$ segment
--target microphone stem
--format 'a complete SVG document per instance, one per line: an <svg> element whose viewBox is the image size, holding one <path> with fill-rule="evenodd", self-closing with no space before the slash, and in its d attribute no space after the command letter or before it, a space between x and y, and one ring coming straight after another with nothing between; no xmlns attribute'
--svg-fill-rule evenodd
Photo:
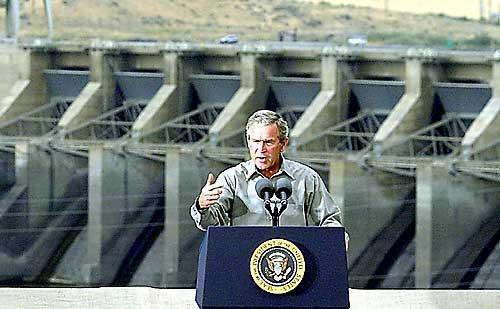
<svg viewBox="0 0 500 309"><path fill-rule="evenodd" d="M279 215L278 210L276 205L276 203L273 211L272 214L272 223L273 227L278 227L279 225Z"/></svg>
<svg viewBox="0 0 500 309"><path fill-rule="evenodd" d="M278 216L282 216L281 215L285 210L287 207L288 203L286 199L282 199L280 203L281 205L278 215Z"/></svg>
<svg viewBox="0 0 500 309"><path fill-rule="evenodd" d="M279 219L281 215L287 207L287 200L281 200L279 204L281 204L281 205L278 209L278 202L274 202L274 207L272 211L270 211L270 213L272 217L272 223L273 227L278 227L279 225Z"/></svg>

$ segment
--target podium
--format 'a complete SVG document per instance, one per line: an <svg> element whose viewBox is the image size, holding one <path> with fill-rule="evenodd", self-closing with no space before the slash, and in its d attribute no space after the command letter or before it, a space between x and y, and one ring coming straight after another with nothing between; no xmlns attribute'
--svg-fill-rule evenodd
<svg viewBox="0 0 500 309"><path fill-rule="evenodd" d="M344 232L343 227L209 227L200 248L196 289L196 301L200 308L206 309L213 308L349 308L348 284Z"/></svg>

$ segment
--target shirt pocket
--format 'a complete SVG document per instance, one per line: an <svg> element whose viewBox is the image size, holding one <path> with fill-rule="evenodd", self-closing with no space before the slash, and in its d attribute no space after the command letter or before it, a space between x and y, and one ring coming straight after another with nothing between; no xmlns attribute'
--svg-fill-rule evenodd
<svg viewBox="0 0 500 309"><path fill-rule="evenodd" d="M282 214L282 216L293 217L303 216L303 205L299 204L297 204L294 202L289 202L287 207Z"/></svg>
<svg viewBox="0 0 500 309"><path fill-rule="evenodd" d="M289 202L287 207L282 214L280 218L280 224L283 226L304 226L306 225L306 221L303 212L303 206L302 204L298 204L291 202Z"/></svg>

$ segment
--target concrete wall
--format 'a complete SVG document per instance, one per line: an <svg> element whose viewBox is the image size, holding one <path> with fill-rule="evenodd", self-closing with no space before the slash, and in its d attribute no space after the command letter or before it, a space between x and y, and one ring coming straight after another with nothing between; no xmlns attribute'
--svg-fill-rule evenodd
<svg viewBox="0 0 500 309"><path fill-rule="evenodd" d="M153 216L157 207L162 207L159 201L163 192L163 165L164 164L135 156L118 153L112 149L106 149L101 145L94 145L89 150L89 201L88 222L86 243L87 251L82 271L87 284L111 284L120 274L118 273L133 247L134 242L145 241L140 239L141 232L145 229Z"/></svg>
<svg viewBox="0 0 500 309"><path fill-rule="evenodd" d="M0 70L2 71L2 75L0 77L0 99L8 95L11 88L17 80L23 79L27 77L28 73L28 64L29 58L27 53L21 49L14 45L0 45Z"/></svg>
<svg viewBox="0 0 500 309"><path fill-rule="evenodd" d="M431 65L426 65L423 59L410 58L405 61L405 70L406 74L405 81L405 93L386 119L381 126L374 137L374 147L377 154L381 151L381 149L396 143L410 134L430 124L433 105L433 99L432 82L436 80L436 69ZM408 149L400 149L396 147L389 152L409 155Z"/></svg>
<svg viewBox="0 0 500 309"><path fill-rule="evenodd" d="M490 83L492 90L492 97L473 123L470 128L466 133L462 142L463 154L464 157L468 157L471 153L487 147L498 140L498 132L500 128L500 61L495 61L492 65L492 73Z"/></svg>
<svg viewBox="0 0 500 309"><path fill-rule="evenodd" d="M191 266L197 264L198 251L197 249L201 243L202 233L195 226L190 214L190 207L194 202L206 180L209 171L216 172L211 170L206 160L194 153L183 151L183 148L168 148L165 158L165 227L164 231L165 255L165 261L163 265L164 273L164 284L171 287L176 286L191 286L195 283L196 273L196 269Z"/></svg>
<svg viewBox="0 0 500 309"><path fill-rule="evenodd" d="M436 162L419 164L417 171L417 198L416 237L416 286L420 288L427 288L434 286L457 287L462 279L471 268L475 259L479 256L481 250L492 237L498 227L498 221L494 220L500 213L500 192L498 183L484 180L464 174L457 174L450 170L448 166ZM486 225L494 225L492 232Z"/></svg>
<svg viewBox="0 0 500 309"><path fill-rule="evenodd" d="M2 176L0 179L0 191L3 191L15 183L15 158L14 153L5 151L0 151L0 168L2 171Z"/></svg>
<svg viewBox="0 0 500 309"><path fill-rule="evenodd" d="M73 228L84 221L80 213L83 208L82 197L86 195L86 162L67 154L50 151L36 145L25 143L18 143L15 148L15 182L7 194L1 195L2 212L1 225L4 232L10 232L4 240L0 262L3 266L0 276L2 280L16 278L29 281L39 277L52 259L64 252L64 243Z"/></svg>
<svg viewBox="0 0 500 309"><path fill-rule="evenodd" d="M251 114L257 110L265 108L265 101L267 97L269 85L268 84L266 71L259 59L258 55L250 53L243 53L241 56L241 83L240 89L235 93L230 101L218 117L208 132L212 143L216 143L218 138L221 136L229 135L235 131L245 127L246 121Z"/></svg>
<svg viewBox="0 0 500 309"><path fill-rule="evenodd" d="M324 55L321 60L321 90L301 116L290 133L290 146L292 151L295 151L295 145L301 141L310 139L321 132L347 118L349 100L348 99L350 90L348 84L348 80L352 75L351 69L347 63L341 57L337 58L330 55Z"/></svg>
<svg viewBox="0 0 500 309"><path fill-rule="evenodd" d="M342 220L350 237L348 256L348 263L350 271L350 282L353 287L365 287L369 285L369 281L377 272L388 257L380 252L388 252L393 246L399 242L404 244L404 240L398 240L401 236L414 222L414 205L411 198L414 187L414 178L401 176L375 169L361 167L358 162L352 161L345 158L337 158L330 161L330 190L339 204L342 211ZM400 229L390 229L390 225L398 225ZM401 254L402 246L399 250L392 254ZM382 236L382 240L377 238Z"/></svg>

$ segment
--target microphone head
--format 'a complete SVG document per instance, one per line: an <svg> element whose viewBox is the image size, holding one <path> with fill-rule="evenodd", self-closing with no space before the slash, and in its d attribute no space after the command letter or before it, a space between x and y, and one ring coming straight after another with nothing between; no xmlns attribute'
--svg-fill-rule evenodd
<svg viewBox="0 0 500 309"><path fill-rule="evenodd" d="M271 198L274 193L275 192L274 187L271 181L263 178L258 181L257 182L255 186L256 191L259 197L262 199Z"/></svg>
<svg viewBox="0 0 500 309"><path fill-rule="evenodd" d="M286 199L287 199L291 196L292 192L292 186L291 181L287 178L280 178L276 183L276 195L280 197L281 199L282 195L282 192Z"/></svg>

